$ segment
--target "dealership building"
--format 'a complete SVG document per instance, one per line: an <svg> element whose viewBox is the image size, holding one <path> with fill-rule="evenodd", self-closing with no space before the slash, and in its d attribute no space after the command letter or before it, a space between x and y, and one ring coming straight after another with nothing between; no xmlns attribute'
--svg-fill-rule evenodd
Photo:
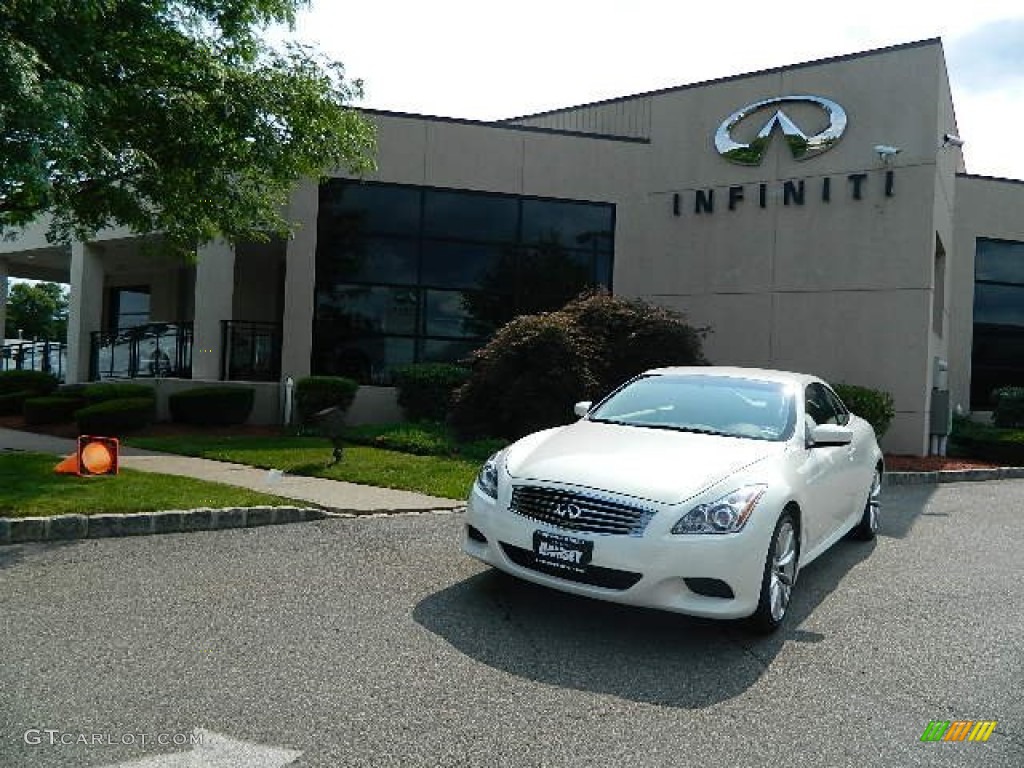
<svg viewBox="0 0 1024 768"><path fill-rule="evenodd" d="M160 256L159 238L111 231L69 246L49 246L39 228L0 245L0 276L69 281L71 298L66 378L70 381L131 377L152 380L161 392L209 381L255 381L258 421L280 419L283 381L312 374L349 375L362 381L359 408L388 409L391 369L406 362L462 359L503 323L520 313L555 308L587 286L603 285L619 296L639 298L682 311L692 324L708 328L704 352L714 364L790 369L885 390L894 396L896 416L883 444L889 452L927 454L954 410L987 411L992 387L1024 381L1024 182L966 173L941 41L935 39L751 73L494 122L485 122L366 110L378 134L377 171L357 180L340 173L320 184L310 180L293 191L289 214L299 227L287 242L203 246L193 266Z"/></svg>

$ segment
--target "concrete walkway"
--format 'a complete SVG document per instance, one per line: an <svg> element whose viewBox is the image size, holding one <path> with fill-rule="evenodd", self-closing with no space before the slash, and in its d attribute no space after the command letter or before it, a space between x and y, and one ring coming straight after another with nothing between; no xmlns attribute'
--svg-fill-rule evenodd
<svg viewBox="0 0 1024 768"><path fill-rule="evenodd" d="M318 478L292 475L225 462L160 453L127 447L121 451L120 466L141 471L183 476L240 487L310 503L332 511L362 514L377 512L415 512L456 509L464 506L464 502L415 493ZM76 451L76 441L69 439L0 428L0 450L30 451L65 456Z"/></svg>

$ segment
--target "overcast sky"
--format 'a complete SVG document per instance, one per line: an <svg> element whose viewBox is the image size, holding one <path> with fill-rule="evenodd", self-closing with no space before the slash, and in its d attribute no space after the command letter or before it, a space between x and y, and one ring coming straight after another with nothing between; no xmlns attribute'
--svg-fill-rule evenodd
<svg viewBox="0 0 1024 768"><path fill-rule="evenodd" d="M1015 133L1024 130L1024 4L1019 0L976 0L972 2L848 0L828 3L733 0L729 2L626 0L520 0L510 3L452 0L369 0L361 3L315 0L311 9L302 13L296 34L344 63L349 76L363 80L366 94L359 106L436 115L491 120L935 37L943 39L967 169L972 173L1024 179L1024 151L1007 151L1020 145Z"/></svg>

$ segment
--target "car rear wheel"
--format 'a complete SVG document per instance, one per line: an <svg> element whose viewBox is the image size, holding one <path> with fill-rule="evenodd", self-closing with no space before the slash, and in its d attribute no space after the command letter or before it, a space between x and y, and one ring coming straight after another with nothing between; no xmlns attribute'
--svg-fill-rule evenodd
<svg viewBox="0 0 1024 768"><path fill-rule="evenodd" d="M852 537L864 541L870 541L875 538L879 527L880 499L881 489L881 469L876 466L874 472L861 520L851 531Z"/></svg>
<svg viewBox="0 0 1024 768"><path fill-rule="evenodd" d="M792 513L786 509L782 514L776 524L766 558L758 606L755 612L750 618L750 623L755 630L765 633L774 632L783 622L787 614L798 571L799 545L796 526Z"/></svg>

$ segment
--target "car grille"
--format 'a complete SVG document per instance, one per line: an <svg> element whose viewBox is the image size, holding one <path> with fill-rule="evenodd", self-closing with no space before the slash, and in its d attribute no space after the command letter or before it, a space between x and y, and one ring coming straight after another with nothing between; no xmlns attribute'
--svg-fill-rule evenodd
<svg viewBox="0 0 1024 768"><path fill-rule="evenodd" d="M537 561L533 552L501 541L501 547L510 560L521 567L574 582L620 591L628 590L642 578L643 574L590 565L581 573L564 570L548 564Z"/></svg>
<svg viewBox="0 0 1024 768"><path fill-rule="evenodd" d="M519 515L572 531L617 535L641 536L655 511L575 492L545 487L517 486L513 490L510 510Z"/></svg>

